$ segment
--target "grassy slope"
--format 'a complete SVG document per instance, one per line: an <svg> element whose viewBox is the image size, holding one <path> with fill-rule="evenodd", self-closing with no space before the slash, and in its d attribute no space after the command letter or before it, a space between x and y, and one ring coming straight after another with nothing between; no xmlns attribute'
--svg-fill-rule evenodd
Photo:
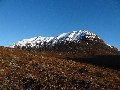
<svg viewBox="0 0 120 90"><path fill-rule="evenodd" d="M62 90L60 89L67 90L77 90L81 89L82 90L86 89L90 90L101 89L105 89L111 90L109 89L119 90L120 88L120 71L115 70L101 67L99 67L92 65L78 62L67 60L60 58L57 57L53 55L49 55L48 53L40 54L30 53L26 51L16 50L18 49L12 49L1 47L0 48L0 89L4 90L8 89L13 90L19 90L28 88L34 90L34 89L37 90L41 89L44 90Z"/></svg>

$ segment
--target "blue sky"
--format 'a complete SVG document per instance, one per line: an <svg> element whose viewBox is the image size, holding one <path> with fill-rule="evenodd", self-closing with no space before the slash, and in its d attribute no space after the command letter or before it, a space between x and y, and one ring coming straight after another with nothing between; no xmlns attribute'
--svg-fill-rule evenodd
<svg viewBox="0 0 120 90"><path fill-rule="evenodd" d="M96 34L107 43L116 47L120 50L120 1L118 0L0 0L0 46L7 46L13 43L23 39L25 38L29 38L37 36L56 36L64 32L68 32L82 29L86 29Z"/></svg>

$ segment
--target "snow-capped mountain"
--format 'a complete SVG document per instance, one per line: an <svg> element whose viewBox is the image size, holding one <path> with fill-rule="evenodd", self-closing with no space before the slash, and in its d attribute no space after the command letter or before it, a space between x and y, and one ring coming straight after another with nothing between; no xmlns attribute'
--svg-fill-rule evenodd
<svg viewBox="0 0 120 90"><path fill-rule="evenodd" d="M41 37L41 36L28 39L23 39L22 41L18 41L18 42L11 45L10 46L11 48L15 48L17 46L21 47L26 46L34 47L35 45L37 47L39 45L43 46L44 44L48 44L48 45L52 44L54 47L54 43L55 44L59 43L63 41L64 42L68 41L71 42L83 40L83 39L88 40L94 40L95 38L99 38L98 36L93 33L86 30L78 30L80 31L75 31L61 34L56 37Z"/></svg>
<svg viewBox="0 0 120 90"><path fill-rule="evenodd" d="M85 56L102 55L111 54L109 55L113 54L111 55L118 53L118 52L117 48L115 48L107 44L106 45L102 39L101 39L95 34L86 30L81 30L77 31L74 31L66 33L61 34L55 37L41 37L41 36L28 39L24 39L20 41L18 41L18 42L11 45L9 46L12 48L17 48L30 51L33 50L31 51L36 51L40 52L45 51L57 53L57 52L70 54L73 55L81 56L81 57Z"/></svg>

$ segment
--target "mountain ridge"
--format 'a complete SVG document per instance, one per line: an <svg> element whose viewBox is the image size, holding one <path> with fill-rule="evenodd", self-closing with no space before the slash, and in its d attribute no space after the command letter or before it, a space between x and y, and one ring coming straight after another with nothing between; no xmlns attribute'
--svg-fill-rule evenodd
<svg viewBox="0 0 120 90"><path fill-rule="evenodd" d="M41 37L41 36L28 39L24 39L21 41L19 41L10 46L12 48L17 48L30 51L34 51L43 52L47 51L47 52L64 53L65 55L69 55L68 54L72 56L82 57L100 55L114 55L118 54L118 52L117 48L114 47L107 44L95 34L91 32L90 32L87 30L81 30L77 31L74 31L66 33L61 34L55 37Z"/></svg>
<svg viewBox="0 0 120 90"><path fill-rule="evenodd" d="M83 39L93 40L94 39L97 37L99 39L100 39L97 35L93 33L88 31L89 30L78 30L80 31L75 31L64 33L61 34L55 37L42 37L42 36L30 38L31 39L25 39L18 41L18 42L11 45L9 46L12 48L14 48L16 46L21 46L19 47L26 46L26 44L29 44L27 43L31 44L31 48L32 47L38 44L44 45L44 43L45 43L49 44L47 45L52 44L52 45L58 42L62 41L66 42L65 41L75 42L73 41L79 41ZM106 45L110 46L112 49L112 46L108 44Z"/></svg>

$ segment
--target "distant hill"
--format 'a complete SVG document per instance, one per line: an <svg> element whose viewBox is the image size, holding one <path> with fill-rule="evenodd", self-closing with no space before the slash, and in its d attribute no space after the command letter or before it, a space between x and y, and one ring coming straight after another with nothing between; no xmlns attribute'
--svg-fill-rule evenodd
<svg viewBox="0 0 120 90"><path fill-rule="evenodd" d="M89 57L99 55L116 55L120 54L117 49L113 46L111 46L107 44L95 34L86 30L81 30L79 31L75 31L61 34L55 37L36 37L29 39L25 39L21 41L17 41L19 42L12 44L14 45L10 45L11 48L17 48L30 51L45 52L52 52L67 55L65 56L78 57Z"/></svg>

